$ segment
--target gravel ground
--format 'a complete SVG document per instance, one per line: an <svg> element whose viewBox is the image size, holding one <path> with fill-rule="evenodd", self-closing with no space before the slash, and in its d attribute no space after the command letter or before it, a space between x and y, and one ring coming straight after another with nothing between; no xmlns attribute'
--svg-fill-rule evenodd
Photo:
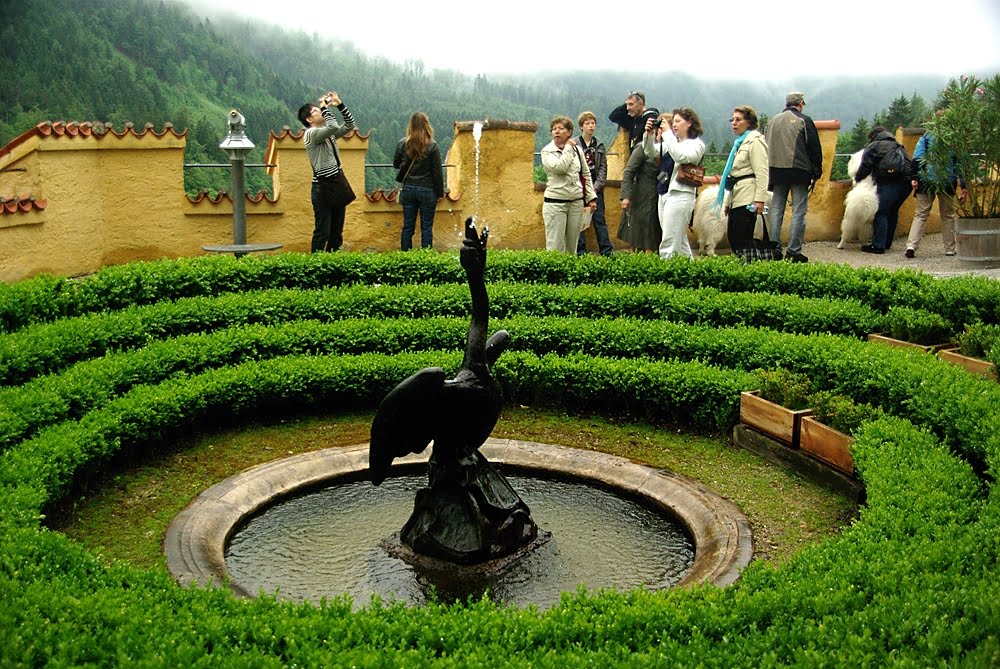
<svg viewBox="0 0 1000 669"><path fill-rule="evenodd" d="M1000 261L972 262L958 260L956 256L944 256L942 238L940 233L924 234L914 259L905 259L906 239L900 238L894 240L892 248L881 255L862 253L860 243L848 243L844 249L837 249L837 241L820 241L808 242L803 245L803 254L812 262L824 262L846 264L857 267L881 267L889 269L910 269L927 272L939 276L951 276L961 274L976 274L1000 279Z"/></svg>

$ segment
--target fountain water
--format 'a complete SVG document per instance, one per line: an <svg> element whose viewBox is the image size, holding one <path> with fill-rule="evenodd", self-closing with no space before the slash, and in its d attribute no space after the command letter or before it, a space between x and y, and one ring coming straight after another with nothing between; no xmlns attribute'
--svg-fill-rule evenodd
<svg viewBox="0 0 1000 669"><path fill-rule="evenodd" d="M479 174L480 152L480 142L482 135L483 123L479 121L474 121L472 131L475 147L474 178L474 202L473 221L478 223L479 195Z"/></svg>

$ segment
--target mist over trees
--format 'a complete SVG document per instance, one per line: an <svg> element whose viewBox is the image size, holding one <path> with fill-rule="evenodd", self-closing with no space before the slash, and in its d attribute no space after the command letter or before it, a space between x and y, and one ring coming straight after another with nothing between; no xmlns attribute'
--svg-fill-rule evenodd
<svg viewBox="0 0 1000 669"><path fill-rule="evenodd" d="M840 119L843 146L853 146L873 123L915 125L926 116L946 78L921 76L889 79L807 79L757 83L703 80L678 72L584 72L470 77L451 70L428 70L417 57L399 64L359 51L350 44L246 21L203 18L183 4L154 0L25 0L4 3L4 19L0 29L0 146L44 120L112 121L119 130L128 122L188 129L186 163L225 163L219 144L226 130L225 114L237 107L247 119L249 136L258 147L249 162L262 162L269 132L288 126L298 131L297 108L331 87L337 90L358 121L360 132L370 133L368 165L387 164L413 110L425 111L431 119L444 155L451 143L454 121L491 118L539 122L536 148L548 143L548 121L558 113L574 118L585 109L599 116L598 136L609 143L617 130L606 117L630 89L644 90L649 104L663 111L679 106L693 107L704 121L706 142L721 153L727 152L733 138L727 121L733 105L748 104L769 117L781 110L787 90L803 90L813 119ZM229 172L217 169L185 169L186 191L229 189ZM365 189L394 187L394 169L368 168ZM259 168L247 174L248 190L270 189L270 179Z"/></svg>

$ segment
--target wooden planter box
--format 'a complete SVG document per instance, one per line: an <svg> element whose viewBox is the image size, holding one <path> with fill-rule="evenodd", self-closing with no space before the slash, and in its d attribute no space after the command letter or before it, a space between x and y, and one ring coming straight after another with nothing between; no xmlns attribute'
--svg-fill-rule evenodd
<svg viewBox="0 0 1000 669"><path fill-rule="evenodd" d="M791 410L759 397L757 391L741 392L740 401L740 421L744 424L770 436L793 448L798 448L801 418L812 413L812 409L798 410Z"/></svg>
<svg viewBox="0 0 1000 669"><path fill-rule="evenodd" d="M996 366L992 362L960 354L956 349L946 349L937 351L937 355L942 359L962 367L971 373L995 380L999 379L998 378Z"/></svg>
<svg viewBox="0 0 1000 669"><path fill-rule="evenodd" d="M928 352L937 351L952 345L946 343L930 345L924 345L902 340L895 339L883 334L869 334L867 337L868 341L878 342L897 347L908 348L913 348Z"/></svg>
<svg viewBox="0 0 1000 669"><path fill-rule="evenodd" d="M820 422L812 416L804 416L801 420L799 445L800 449L812 455L818 459L848 474L853 475L854 471L853 459L850 453L850 446L854 441L852 437Z"/></svg>

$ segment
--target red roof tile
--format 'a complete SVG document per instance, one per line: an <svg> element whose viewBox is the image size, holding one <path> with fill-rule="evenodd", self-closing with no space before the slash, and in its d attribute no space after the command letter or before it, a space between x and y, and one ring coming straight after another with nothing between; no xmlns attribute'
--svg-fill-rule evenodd
<svg viewBox="0 0 1000 669"><path fill-rule="evenodd" d="M0 216L8 214L26 213L35 210L45 210L48 201L43 199L39 200L33 196L25 195L6 198L0 195Z"/></svg>
<svg viewBox="0 0 1000 669"><path fill-rule="evenodd" d="M216 205L220 204L224 199L228 199L231 203L232 198L228 191L223 190L219 191L215 197L211 196L208 191L200 190L195 196L187 195L190 202L197 204L207 200L209 202ZM266 190L261 190L255 195L246 194L246 198L252 203L256 204L266 200L272 203L278 202L276 198L271 198L268 194Z"/></svg>
<svg viewBox="0 0 1000 669"><path fill-rule="evenodd" d="M52 136L65 137L91 137L102 138L110 134L115 137L122 138L128 135L142 137L149 133L158 138L165 136L168 132L178 138L185 137L187 133L186 129L180 132L176 131L171 123L165 123L161 132L155 132L153 124L146 123L141 131L136 131L133 123L125 123L122 131L115 130L111 122L79 122L43 121L17 137L0 149L0 156L10 153L18 146L33 137L48 137Z"/></svg>

